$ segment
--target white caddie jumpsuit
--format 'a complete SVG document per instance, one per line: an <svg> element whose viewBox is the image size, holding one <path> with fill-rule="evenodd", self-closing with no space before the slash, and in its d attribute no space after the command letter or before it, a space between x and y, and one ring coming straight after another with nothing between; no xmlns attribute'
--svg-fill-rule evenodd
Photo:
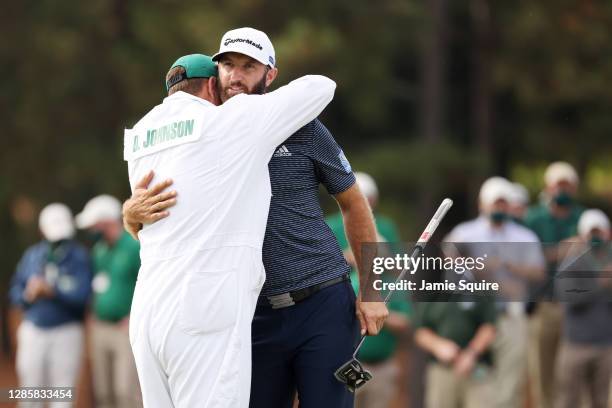
<svg viewBox="0 0 612 408"><path fill-rule="evenodd" d="M251 379L251 324L258 295L265 278L261 254L271 194L270 182L267 165L278 145L299 129L318 116L333 97L336 83L323 76L305 76L266 95L237 95L220 107L181 91L168 97L125 133L124 157L128 163L131 188L152 168L155 172L154 183L171 177L178 195L178 203L172 208L170 217L144 227L140 234L142 264L134 295L130 317L130 339L136 362L145 408L201 408L248 408Z"/></svg>

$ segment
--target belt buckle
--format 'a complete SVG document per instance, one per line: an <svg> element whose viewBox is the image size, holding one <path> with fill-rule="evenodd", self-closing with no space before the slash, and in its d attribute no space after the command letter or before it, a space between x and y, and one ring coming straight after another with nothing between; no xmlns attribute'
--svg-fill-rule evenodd
<svg viewBox="0 0 612 408"><path fill-rule="evenodd" d="M273 309L277 309L295 305L295 302L290 292L281 294L267 297L271 304Z"/></svg>

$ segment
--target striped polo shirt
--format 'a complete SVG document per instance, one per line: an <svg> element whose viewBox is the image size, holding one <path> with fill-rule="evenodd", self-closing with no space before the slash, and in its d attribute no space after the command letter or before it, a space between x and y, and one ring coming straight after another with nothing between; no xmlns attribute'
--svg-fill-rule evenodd
<svg viewBox="0 0 612 408"><path fill-rule="evenodd" d="M266 279L261 294L267 296L298 290L338 277L349 272L350 268L344 258L336 238L324 220L324 215L318 198L319 184L323 184L328 192L333 195L345 191L356 182L351 167L342 150L331 134L319 120L314 120L299 130L277 148L268 166L271 180L272 196L263 247L263 261L266 271Z"/></svg>

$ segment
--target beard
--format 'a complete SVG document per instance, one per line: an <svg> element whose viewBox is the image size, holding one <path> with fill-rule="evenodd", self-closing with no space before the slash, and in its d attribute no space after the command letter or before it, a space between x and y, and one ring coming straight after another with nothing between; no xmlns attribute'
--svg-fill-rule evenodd
<svg viewBox="0 0 612 408"><path fill-rule="evenodd" d="M254 85L249 89L244 84L240 83L234 83L227 86L222 86L221 81L217 81L217 86L221 101L223 103L230 99L232 97L242 93L250 95L252 94L259 95L265 94L267 90L266 83L266 79L267 69L266 71L260 80ZM238 85L242 87L243 91L239 93L230 93L231 85Z"/></svg>

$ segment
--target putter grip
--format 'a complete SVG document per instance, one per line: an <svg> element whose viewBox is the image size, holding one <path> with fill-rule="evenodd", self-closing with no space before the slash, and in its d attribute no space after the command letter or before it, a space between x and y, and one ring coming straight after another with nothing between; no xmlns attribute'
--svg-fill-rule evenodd
<svg viewBox="0 0 612 408"><path fill-rule="evenodd" d="M420 238L414 247L411 254L411 258L418 256L423 252L427 243L439 225L442 220L453 204L452 200L448 198L445 198L436 211L434 215L427 225ZM406 270L402 270L396 280L397 283L402 279L407 271ZM386 304L391 294L391 291L384 300Z"/></svg>
<svg viewBox="0 0 612 408"><path fill-rule="evenodd" d="M426 244L434 233L441 221L444 217L450 208L453 204L452 200L448 198L445 198L438 208L434 215L427 225L425 229L417 242L417 246L421 247L423 250Z"/></svg>

